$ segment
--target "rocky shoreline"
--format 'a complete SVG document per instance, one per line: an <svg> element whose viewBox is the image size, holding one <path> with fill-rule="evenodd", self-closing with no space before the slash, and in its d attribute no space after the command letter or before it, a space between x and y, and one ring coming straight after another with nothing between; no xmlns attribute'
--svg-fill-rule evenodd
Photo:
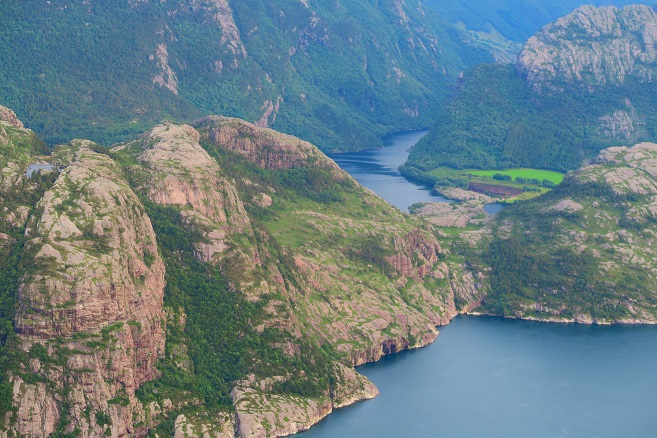
<svg viewBox="0 0 657 438"><path fill-rule="evenodd" d="M533 316L504 316L488 313L472 311L464 313L464 315L473 316L490 316L508 319L513 319L538 322L561 324L570 324L593 325L605 326L620 325L657 325L657 319L627 319L608 321L610 320L601 320L593 319L585 315L581 315L575 318L566 318L548 317L544 318Z"/></svg>

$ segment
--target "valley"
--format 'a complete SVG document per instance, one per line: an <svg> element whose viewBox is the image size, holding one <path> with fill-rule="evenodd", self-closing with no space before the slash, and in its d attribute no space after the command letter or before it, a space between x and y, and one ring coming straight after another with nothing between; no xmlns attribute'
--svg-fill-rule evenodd
<svg viewBox="0 0 657 438"><path fill-rule="evenodd" d="M657 314L657 87L657 11L648 5L591 6L572 1L496 0L478 7L476 1L394 0L389 2L220 0L25 1L0 4L0 106L0 150L0 437L236 437L405 435L482 436L493 430L517 437L535 429L537 436L647 434L654 429L655 382L649 373Z"/></svg>

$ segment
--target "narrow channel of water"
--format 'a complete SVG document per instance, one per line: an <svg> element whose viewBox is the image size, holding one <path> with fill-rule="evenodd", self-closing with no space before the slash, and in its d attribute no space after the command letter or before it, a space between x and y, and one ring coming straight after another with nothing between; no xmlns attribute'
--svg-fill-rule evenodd
<svg viewBox="0 0 657 438"><path fill-rule="evenodd" d="M450 202L445 198L438 195L429 187L409 182L398 172L398 167L406 162L411 149L428 131L413 131L389 136L384 139L384 148L353 153L329 155L339 166L353 177L362 185L368 188L402 211L407 212L410 205L417 202Z"/></svg>

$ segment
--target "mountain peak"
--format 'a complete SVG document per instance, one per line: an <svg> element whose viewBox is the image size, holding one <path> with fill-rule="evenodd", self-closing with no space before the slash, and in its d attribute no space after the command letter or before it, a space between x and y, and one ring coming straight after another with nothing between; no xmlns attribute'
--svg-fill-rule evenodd
<svg viewBox="0 0 657 438"><path fill-rule="evenodd" d="M10 109L0 105L0 120L8 123L16 127L20 128L24 128L23 124L18 118L14 111Z"/></svg>
<svg viewBox="0 0 657 438"><path fill-rule="evenodd" d="M590 90L604 86L616 86L624 83L631 78L637 79L643 82L652 81L657 74L657 53L654 48L657 37L657 14L651 7L644 5L631 5L620 9L613 6L597 7L586 5L578 8L570 14L545 27L527 41L518 59L518 70L537 90L544 87L560 89L565 84L586 87Z"/></svg>

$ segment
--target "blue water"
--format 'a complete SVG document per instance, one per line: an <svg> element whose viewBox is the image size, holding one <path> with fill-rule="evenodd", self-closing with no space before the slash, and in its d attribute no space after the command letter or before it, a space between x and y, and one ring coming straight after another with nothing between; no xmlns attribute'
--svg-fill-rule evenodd
<svg viewBox="0 0 657 438"><path fill-rule="evenodd" d="M34 173L37 173L43 170L50 171L60 170L57 167L50 164L42 164L34 163L29 165L26 171L26 177L31 178Z"/></svg>
<svg viewBox="0 0 657 438"><path fill-rule="evenodd" d="M494 215L496 214L500 211L505 208L505 205L500 203L492 203L485 206L484 209L488 215Z"/></svg>
<svg viewBox="0 0 657 438"><path fill-rule="evenodd" d="M376 363L357 368L382 391L378 398L336 411L300 438L349 437L657 437L657 328L649 326L589 326L569 324L553 324L485 317L458 317L448 326L443 328L436 342L428 347L387 357Z"/></svg>
<svg viewBox="0 0 657 438"><path fill-rule="evenodd" d="M411 149L428 131L413 131L389 136L384 139L385 148L353 153L329 155L339 166L353 177L362 185L368 188L402 211L406 211L411 204L418 202L448 202L447 199L435 193L432 188L410 182L399 174L398 167L405 163Z"/></svg>
<svg viewBox="0 0 657 438"><path fill-rule="evenodd" d="M299 438L400 437L539 437L657 437L657 326L594 326L542 323L486 317L457 317L449 326L442 328L437 341L428 347L387 357L377 363L362 366L357 369L377 385L381 393L378 398L336 411ZM409 148L425 133L416 131L388 138L385 149L342 155L333 155L333 159L360 182L403 211L414 202L445 201L426 188L409 183L395 169L406 160ZM504 206L490 203L485 210L490 214L496 213Z"/></svg>
<svg viewBox="0 0 657 438"><path fill-rule="evenodd" d="M347 172L362 185L375 192L389 203L402 211L407 212L410 205L419 202L451 202L450 200L437 194L431 187L406 180L398 171L399 166L405 163L411 148L429 131L413 131L392 135L384 138L384 148L351 153L329 155L341 168ZM495 203L486 206L485 211L492 216L505 207L501 204Z"/></svg>

